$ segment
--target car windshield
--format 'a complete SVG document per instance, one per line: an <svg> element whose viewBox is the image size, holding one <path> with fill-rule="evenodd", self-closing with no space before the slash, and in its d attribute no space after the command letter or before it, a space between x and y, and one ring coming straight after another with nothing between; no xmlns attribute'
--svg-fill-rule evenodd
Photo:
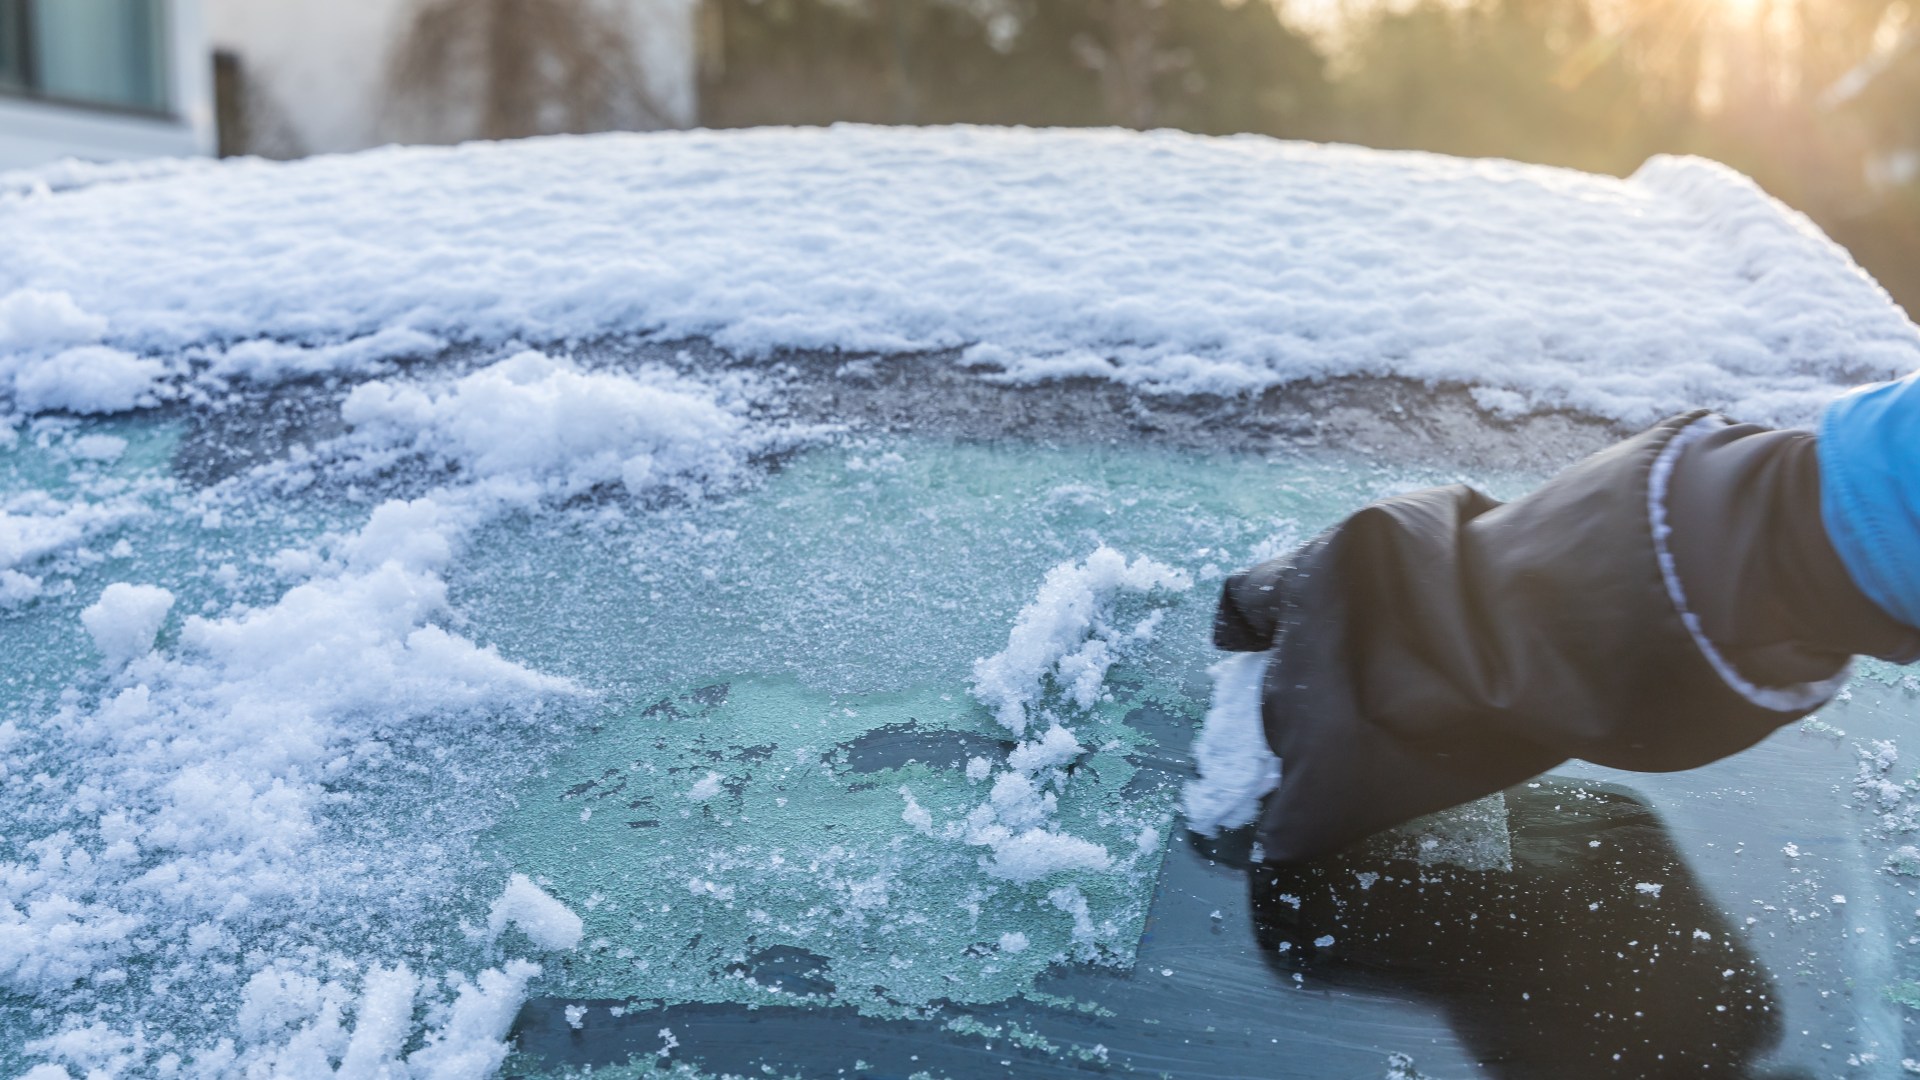
<svg viewBox="0 0 1920 1080"><path fill-rule="evenodd" d="M425 287L401 304L378 264L339 252L340 294L247 280L143 308L79 288L47 251L77 197L118 205L166 196L165 178L11 197L40 260L0 304L15 409L0 438L0 1028L9 1076L49 1061L142 1073L368 1075L402 1061L424 1076L1373 1076L1887 1074L1914 1058L1917 778L1900 747L1920 683L1869 661L1835 702L1737 757L1682 774L1630 774L1579 764L1303 868L1264 867L1245 829L1205 838L1186 829L1195 737L1222 658L1208 638L1225 575L1293 548L1371 499L1449 483L1514 498L1693 389L1791 413L1839 376L1745 374L1725 347L1688 382L1610 356L1608 334L1567 321L1562 344L1479 385L1397 369L1471 362L1414 340L1430 305L1407 268L1377 314L1391 341L1308 308L1332 286L1284 274L1265 296L1295 298L1301 341L1371 342L1372 359L1253 387L1245 359L1149 341L1186 332L1141 313L1126 378L1064 348L1083 314L1061 309L1025 368L966 346L835 349L783 324L737 331L786 339L771 353L708 333L551 334L585 293L490 291L518 269ZM259 178L222 228L282 223L302 205ZM1861 282L1859 331L1897 359L1912 354ZM465 340L428 321L432 304L501 323ZM299 165L313 175L385 168L378 155ZM1651 350L1665 333L1622 315L1612 326ZM889 309L903 335L947 316Z"/></svg>

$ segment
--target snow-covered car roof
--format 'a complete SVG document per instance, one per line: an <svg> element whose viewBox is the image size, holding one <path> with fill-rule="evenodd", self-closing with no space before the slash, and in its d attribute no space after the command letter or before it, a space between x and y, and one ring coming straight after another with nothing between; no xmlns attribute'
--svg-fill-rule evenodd
<svg viewBox="0 0 1920 1080"><path fill-rule="evenodd" d="M1914 328L1834 243L1737 173L1701 159L1656 158L1627 180L1497 162L1169 132L845 128L615 135L441 148L395 148L287 163L256 161L67 170L0 178L0 356L30 404L118 404L150 368L89 354L122 377L65 395L34 374L35 363L65 348L103 346L177 367L190 356L236 374L348 371L450 342L567 341L624 333L705 339L754 357L798 349L888 353L959 349L961 362L1019 381L1090 375L1157 392L1233 392L1340 375L1384 375L1467 386L1495 413L1566 407L1633 424L1702 405L1761 422L1801 422L1834 388L1906 372L1920 359Z"/></svg>

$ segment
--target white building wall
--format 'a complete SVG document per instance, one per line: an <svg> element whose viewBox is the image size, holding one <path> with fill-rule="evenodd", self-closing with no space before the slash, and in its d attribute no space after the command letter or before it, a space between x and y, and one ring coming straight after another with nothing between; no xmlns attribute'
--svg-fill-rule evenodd
<svg viewBox="0 0 1920 1080"><path fill-rule="evenodd" d="M148 116L117 110L0 95L0 170L35 167L70 158L97 162L161 156L212 155L216 145L211 57L200 0L174 0L169 6L168 74L171 117Z"/></svg>
<svg viewBox="0 0 1920 1080"><path fill-rule="evenodd" d="M262 96L257 114L283 125L292 152L316 153L349 151L422 135L416 123L402 131L388 107L395 53L405 40L423 0L273 0L204 0L212 43L236 54L251 91ZM696 118L695 0L608 0L631 24L652 99L660 104L673 125L690 125ZM453 141L467 132L424 133L428 141Z"/></svg>

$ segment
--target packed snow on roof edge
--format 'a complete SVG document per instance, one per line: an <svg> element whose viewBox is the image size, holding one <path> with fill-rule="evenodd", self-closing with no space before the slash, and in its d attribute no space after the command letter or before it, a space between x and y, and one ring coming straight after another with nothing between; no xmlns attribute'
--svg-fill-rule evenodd
<svg viewBox="0 0 1920 1080"><path fill-rule="evenodd" d="M1465 387L1494 418L1565 409L1633 426L1702 404L1760 423L1803 423L1841 387L1903 374L1920 360L1920 335L1880 289L1810 223L1728 168L1699 159L1655 158L1629 180L1495 161L1186 133L845 127L608 135L438 148L394 148L285 163L239 160L179 169L66 169L0 178L0 209L11 239L0 259L0 379L21 409L111 413L175 396L192 373L257 380L369 371L458 342L570 342L619 333L709 339L728 353L762 358L793 350L891 354L944 350L988 378L1027 383L1090 375L1156 395L1229 394L1340 376L1390 377Z"/></svg>

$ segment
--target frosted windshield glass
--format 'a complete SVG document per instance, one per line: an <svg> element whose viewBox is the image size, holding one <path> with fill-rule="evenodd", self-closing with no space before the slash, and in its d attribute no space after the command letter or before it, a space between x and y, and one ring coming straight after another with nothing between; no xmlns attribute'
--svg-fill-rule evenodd
<svg viewBox="0 0 1920 1080"><path fill-rule="evenodd" d="M63 994L75 1016L136 1018L183 1051L285 1055L303 1039L347 1038L405 999L424 1009L391 1052L434 1059L435 1047L498 1046L508 1074L927 1075L1240 1072L1497 1076L1485 1062L1664 1060L1816 1066L1906 1057L1920 967L1905 955L1912 927L1914 775L1897 746L1912 687L1896 670L1869 665L1843 700L1749 754L1693 773L1637 777L1576 766L1307 871L1249 871L1244 832L1206 842L1186 832L1179 805L1209 688L1211 600L1225 572L1293 545L1362 500L1420 485L1466 479L1511 495L1531 477L1393 466L1325 448L1261 455L1145 447L897 437L813 439L700 492L565 487L590 466L493 439L471 444L497 471L467 488L394 458L383 423L467 446L423 404L394 382L344 409L359 434L340 435L335 397L306 391L265 445L246 444L221 419L39 420L16 427L0 456L5 800L11 980ZM569 369L522 360L512 384L469 375L450 395L565 390ZM59 1029L20 996L0 1002L0 1024L45 1040ZM510 480L532 468L560 497L515 503ZM723 423L658 382L694 432ZM651 443L649 470L694 461L669 441Z"/></svg>

